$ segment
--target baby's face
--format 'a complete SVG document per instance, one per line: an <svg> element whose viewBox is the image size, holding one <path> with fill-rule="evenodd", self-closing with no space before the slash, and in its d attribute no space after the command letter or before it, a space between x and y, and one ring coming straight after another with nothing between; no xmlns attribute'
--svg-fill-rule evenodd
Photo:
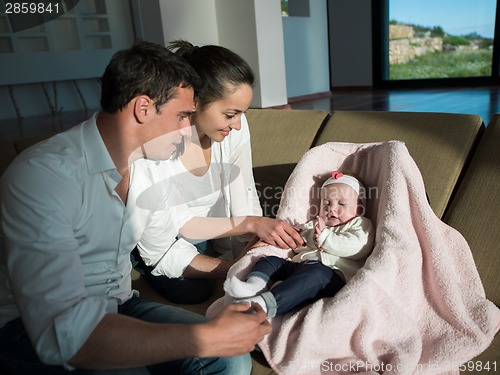
<svg viewBox="0 0 500 375"><path fill-rule="evenodd" d="M341 183L328 185L321 189L321 200L320 217L322 217L327 226L335 226L347 223L356 216L358 207L358 196L354 190L348 185Z"/></svg>

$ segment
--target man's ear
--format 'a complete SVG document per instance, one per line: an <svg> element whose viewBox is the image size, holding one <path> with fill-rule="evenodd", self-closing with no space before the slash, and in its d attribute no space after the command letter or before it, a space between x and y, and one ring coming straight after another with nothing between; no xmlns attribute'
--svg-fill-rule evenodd
<svg viewBox="0 0 500 375"><path fill-rule="evenodd" d="M152 106L153 102L147 95L142 95L135 98L134 105L134 115L138 123L143 123L146 121L147 117L153 109L154 107Z"/></svg>

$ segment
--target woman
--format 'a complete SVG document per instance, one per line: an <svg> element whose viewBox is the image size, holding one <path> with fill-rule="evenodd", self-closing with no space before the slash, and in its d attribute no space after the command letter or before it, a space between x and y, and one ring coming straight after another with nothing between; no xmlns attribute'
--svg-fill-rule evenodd
<svg viewBox="0 0 500 375"><path fill-rule="evenodd" d="M302 239L294 229L284 222L263 217L252 172L250 136L247 120L244 113L250 106L253 96L254 75L248 64L238 55L224 47L212 45L197 47L186 41L175 41L168 48L186 59L200 75L204 85L195 95L195 110L191 117L192 135L185 138L179 157L163 163L165 175L172 179L194 216L200 218L250 218L253 224L246 226L247 232L232 230L240 236L229 236L223 229L215 235L219 239L197 243L180 236L176 246L183 247L178 252L187 264L182 273L169 271L166 260L162 265L155 261L156 257L138 246L133 254L138 263L136 267L166 298L177 303L198 303L206 299L212 294L216 278L224 278L233 261L255 234L278 246L286 248L302 243ZM192 228L199 222L192 221ZM202 235L198 238L208 238Z"/></svg>

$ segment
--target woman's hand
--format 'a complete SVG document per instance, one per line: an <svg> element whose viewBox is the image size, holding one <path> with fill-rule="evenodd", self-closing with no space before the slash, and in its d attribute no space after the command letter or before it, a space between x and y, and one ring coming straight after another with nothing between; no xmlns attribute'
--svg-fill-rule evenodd
<svg viewBox="0 0 500 375"><path fill-rule="evenodd" d="M251 228L253 233L257 235L260 239L268 244L285 249L293 248L294 249L304 245L304 240L300 235L298 230L286 222L281 220L263 217L249 217L252 221Z"/></svg>

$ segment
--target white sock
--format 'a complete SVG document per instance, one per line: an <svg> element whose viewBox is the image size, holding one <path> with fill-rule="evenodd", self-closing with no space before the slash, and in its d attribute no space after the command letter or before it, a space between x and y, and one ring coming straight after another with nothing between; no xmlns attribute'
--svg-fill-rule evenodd
<svg viewBox="0 0 500 375"><path fill-rule="evenodd" d="M264 299L259 295L258 295L250 297L237 299L235 302L238 303L247 302L254 303L258 303L262 308L266 314L267 316L267 306Z"/></svg>
<svg viewBox="0 0 500 375"><path fill-rule="evenodd" d="M260 292L264 291L266 289L267 283L262 279L258 277L250 277L246 282L242 281L237 278L233 276L224 282L224 289L226 293L233 297L238 298L243 298L250 297L254 296Z"/></svg>

